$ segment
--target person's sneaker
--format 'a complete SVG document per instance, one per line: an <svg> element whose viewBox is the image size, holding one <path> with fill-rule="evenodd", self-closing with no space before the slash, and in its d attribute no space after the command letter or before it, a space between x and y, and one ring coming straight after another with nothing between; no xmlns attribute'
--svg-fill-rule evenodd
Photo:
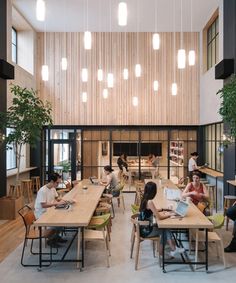
<svg viewBox="0 0 236 283"><path fill-rule="evenodd" d="M62 237L58 235L55 239L56 242L61 243L66 243L67 241L67 240L62 238Z"/></svg>
<svg viewBox="0 0 236 283"><path fill-rule="evenodd" d="M224 247L224 252L228 253L232 252L236 252L236 243L232 242L225 248Z"/></svg>
<svg viewBox="0 0 236 283"><path fill-rule="evenodd" d="M47 243L47 245L53 248L60 248L61 246L53 240L48 240Z"/></svg>
<svg viewBox="0 0 236 283"><path fill-rule="evenodd" d="M175 247L177 248L173 251L170 251L170 255L171 257L175 257L176 254L182 253L186 250L183 248Z"/></svg>

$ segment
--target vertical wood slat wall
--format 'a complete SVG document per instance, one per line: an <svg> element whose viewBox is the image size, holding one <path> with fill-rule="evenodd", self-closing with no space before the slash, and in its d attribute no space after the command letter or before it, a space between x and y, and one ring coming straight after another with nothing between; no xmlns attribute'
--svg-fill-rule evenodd
<svg viewBox="0 0 236 283"><path fill-rule="evenodd" d="M160 33L161 44L159 50L153 51L152 46L152 33L139 33L137 46L137 33L92 33L92 50L83 50L83 33L38 33L37 78L41 99L51 101L53 108L53 119L55 125L199 125L199 33L184 33L183 38L186 55L190 49L196 50L196 65L191 67L186 64L186 70L177 70L177 51L180 47L180 33L176 33L176 49L174 53L173 33ZM107 87L106 80L102 82L97 82L97 70L100 65L106 78L107 72L114 72L114 89L108 89L109 93L108 99L102 98L102 90ZM41 66L44 62L49 65L49 81L44 83L41 79ZM178 90L177 96L171 96L171 85L174 79L174 60L176 60L176 65L175 73ZM136 63L140 63L142 68L142 78L135 78L134 67ZM87 83L81 81L81 69L87 67L89 76ZM61 58L66 56L68 60L68 71L62 71L60 64ZM123 67L129 68L129 80L123 80ZM153 92L153 80L159 80L159 92ZM87 91L88 97L87 103L83 103L81 97L82 91ZM132 96L138 96L139 103L137 107L132 106Z"/></svg>

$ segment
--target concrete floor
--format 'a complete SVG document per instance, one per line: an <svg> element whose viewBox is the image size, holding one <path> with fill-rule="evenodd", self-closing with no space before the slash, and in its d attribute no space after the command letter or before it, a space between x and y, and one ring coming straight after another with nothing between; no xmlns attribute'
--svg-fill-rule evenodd
<svg viewBox="0 0 236 283"><path fill-rule="evenodd" d="M130 282L134 283L155 282L161 283L168 282L185 283L204 282L222 282L226 280L234 281L236 274L236 253L226 254L227 266L225 270L223 265L222 260L217 258L215 247L210 248L209 255L209 273L206 273L204 267L199 267L196 271L192 271L188 265L170 265L166 267L167 273L163 274L158 262L158 258L153 258L152 251L152 247L149 241L145 241L142 245L140 256L139 271L134 271L134 259L130 259L129 255L130 251L130 236L132 227L130 221L130 205L134 199L134 193L125 194L126 211L124 215L115 203L116 216L113 222L112 228L111 253L111 267L107 268L102 243L86 243L85 267L82 272L75 268L75 263L54 263L50 268L44 268L40 273L33 267L23 268L20 264L20 259L22 246L20 246L7 258L0 264L1 282L14 283L12 282L39 283L45 282L58 283L63 283L86 282L91 283L96 282L107 283ZM231 237L231 231L224 232L224 241L226 245ZM34 259L27 254L29 260L33 262Z"/></svg>

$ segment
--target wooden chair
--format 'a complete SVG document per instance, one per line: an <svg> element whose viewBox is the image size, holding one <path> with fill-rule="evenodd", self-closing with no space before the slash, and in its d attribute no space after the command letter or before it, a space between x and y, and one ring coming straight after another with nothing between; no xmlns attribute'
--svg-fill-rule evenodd
<svg viewBox="0 0 236 283"><path fill-rule="evenodd" d="M222 214L216 214L214 215L208 217L208 218L214 225L214 231L208 231L208 243L213 243L217 244L216 246L217 256L219 259L219 254L218 245L219 243L221 250L222 254L222 258L225 269L226 267L226 263L224 251L224 246L221 234L221 228L223 227L224 223L224 215ZM197 240L197 248L195 252L195 259L197 262L198 256L198 243L201 242L205 242L205 231L198 231L197 239L195 233L191 232L189 237L190 237L189 253L190 251L191 253L191 240L192 236L195 240ZM218 233L216 231L217 229Z"/></svg>
<svg viewBox="0 0 236 283"><path fill-rule="evenodd" d="M84 236L85 241L104 241L105 253L106 253L107 267L110 267L109 258L110 254L109 237L109 231L108 227L111 216L110 214L106 214L104 215L96 216L92 217L88 227L85 229Z"/></svg>
<svg viewBox="0 0 236 283"><path fill-rule="evenodd" d="M139 259L140 243L143 241L147 240L151 240L153 243L153 254L155 258L155 254L156 246L159 247L159 237L154 237L144 238L140 236L140 225L147 225L150 223L147 221L142 221L138 220L138 215L139 215L138 213L131 216L131 221L133 225L133 229L131 237L131 246L130 257L131 259L133 255L133 251L135 242L136 242L136 246L135 263L135 270L139 269L138 268Z"/></svg>
<svg viewBox="0 0 236 283"><path fill-rule="evenodd" d="M39 234L39 230L34 227L33 224L36 219L33 210L27 205L26 205L18 211L19 214L22 218L24 223L25 229L25 236L24 240L22 253L21 258L21 265L26 267L27 266L40 266L37 264L25 264L24 261L24 255L25 249L27 245L28 240L31 240L31 245L30 250L31 254L38 255L38 253L33 252L33 244L34 240L38 240L40 239ZM46 239L52 236L55 232L54 230L50 229L44 229L42 232L42 239ZM45 254L49 255L56 254L57 250L56 253L52 253L52 249L50 246L50 253L43 253L45 256Z"/></svg>
<svg viewBox="0 0 236 283"><path fill-rule="evenodd" d="M37 193L40 188L40 176L32 176L31 178L32 182L32 186L33 192L36 192Z"/></svg>
<svg viewBox="0 0 236 283"><path fill-rule="evenodd" d="M231 207L236 200L236 196L230 195L225 195L224 198L224 216L226 216L226 212L229 207ZM226 231L228 231L229 220L230 220L227 216L226 218Z"/></svg>

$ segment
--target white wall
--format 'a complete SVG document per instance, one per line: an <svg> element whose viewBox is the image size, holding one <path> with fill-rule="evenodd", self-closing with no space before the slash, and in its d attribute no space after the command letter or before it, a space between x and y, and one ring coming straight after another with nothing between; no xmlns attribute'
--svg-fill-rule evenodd
<svg viewBox="0 0 236 283"><path fill-rule="evenodd" d="M215 66L208 70L207 72L203 73L203 58L202 54L203 50L202 41L203 36L201 31L200 36L200 58L201 62L200 77L200 125L211 123L218 122L222 120L220 115L218 113L219 108L220 104L220 98L216 94L219 89L223 87L223 80L215 80ZM221 0L219 4L219 61L223 60L223 1ZM205 23L206 24L209 20L212 15L211 13ZM204 27L203 25L202 31Z"/></svg>

